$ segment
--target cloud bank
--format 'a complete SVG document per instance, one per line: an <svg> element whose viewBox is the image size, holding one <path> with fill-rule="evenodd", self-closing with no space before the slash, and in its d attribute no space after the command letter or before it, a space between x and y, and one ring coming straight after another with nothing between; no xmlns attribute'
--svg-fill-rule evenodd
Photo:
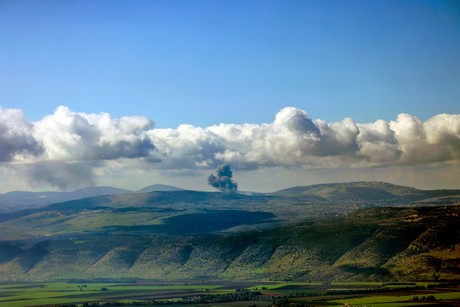
<svg viewBox="0 0 460 307"><path fill-rule="evenodd" d="M234 169L249 170L264 168L301 166L308 169L363 168L432 165L443 163L460 164L460 114L439 114L424 122L411 114L401 114L393 121L378 120L371 123L357 123L349 117L333 124L319 119L310 119L306 111L292 107L287 107L279 111L271 123L259 124L221 124L208 127L197 127L185 124L173 129L155 129L151 120L143 116L128 116L115 119L106 113L92 114L74 112L62 105L52 114L36 122L28 122L21 110L0 108L0 161L4 167L14 168L19 164L25 167L29 182L35 185L46 184L62 189L75 188L96 183L99 169L104 167L109 161L136 161L139 167L149 167L166 171L193 171L199 169L213 169L224 163L230 163Z"/></svg>
<svg viewBox="0 0 460 307"><path fill-rule="evenodd" d="M357 123L350 118L346 118L339 122L329 123L322 120L311 120L305 111L291 107L286 107L277 113L273 122L269 124L222 124L204 128L182 125L175 129L154 129L148 132L162 157L166 160L165 167L171 166L168 162L185 167L215 166L225 161L237 167L250 169L265 166L287 166L303 164L313 167L330 167L339 166L362 167L444 162L445 161L460 161L460 114L443 114L435 116L424 123L410 114L400 114L396 120L388 122L381 120L371 123Z"/></svg>

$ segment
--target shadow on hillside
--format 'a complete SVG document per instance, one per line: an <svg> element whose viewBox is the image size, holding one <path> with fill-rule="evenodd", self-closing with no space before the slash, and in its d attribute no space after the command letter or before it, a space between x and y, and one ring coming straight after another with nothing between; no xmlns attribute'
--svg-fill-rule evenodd
<svg viewBox="0 0 460 307"><path fill-rule="evenodd" d="M175 216L165 219L163 224L155 225L114 226L109 226L104 228L105 230L118 232L155 233L178 234L207 233L216 232L242 225L252 225L262 223L273 219L275 215L269 212L255 212L239 210L206 210L205 212L180 215Z"/></svg>

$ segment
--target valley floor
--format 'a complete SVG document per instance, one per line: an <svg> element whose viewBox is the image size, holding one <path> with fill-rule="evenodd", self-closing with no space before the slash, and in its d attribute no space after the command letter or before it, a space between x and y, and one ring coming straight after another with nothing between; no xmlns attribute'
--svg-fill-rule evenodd
<svg viewBox="0 0 460 307"><path fill-rule="evenodd" d="M150 306L159 305L180 306L184 305L193 306L349 306L460 306L460 283L425 283L419 282L413 283L349 282L321 283L259 282L228 282L224 281L204 282L170 282L102 283L81 282L11 283L0 284L0 306L10 307L19 306Z"/></svg>

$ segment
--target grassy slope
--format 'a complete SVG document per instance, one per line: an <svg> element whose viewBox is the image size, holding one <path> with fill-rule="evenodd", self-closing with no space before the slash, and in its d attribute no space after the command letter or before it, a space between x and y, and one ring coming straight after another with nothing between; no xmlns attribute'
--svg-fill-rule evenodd
<svg viewBox="0 0 460 307"><path fill-rule="evenodd" d="M446 201L460 201L460 190L421 190L409 187L395 185L383 182L350 182L346 183L318 184L319 185L293 187L275 192L273 195L294 198L304 198L321 200L326 201L346 201L344 202L355 201L381 203L390 205L394 204L419 202L423 201L432 202L442 202L442 198L446 198Z"/></svg>
<svg viewBox="0 0 460 307"><path fill-rule="evenodd" d="M454 198L458 191L424 191L381 183L358 182L349 184L333 184L291 188L270 196L263 195L255 196L187 191L142 193L133 195L104 196L57 204L34 210L27 210L0 216L0 278L4 280L74 278L122 278L179 279L207 278L308 280L456 279L460 275L459 234L459 206L395 208L378 208L354 211L359 208L390 202L396 198L407 200L419 199L430 202ZM332 215L339 217L325 218Z"/></svg>
<svg viewBox="0 0 460 307"><path fill-rule="evenodd" d="M460 244L459 240L460 206L427 208L377 208L358 211L345 217L290 224L269 229L254 229L243 232L218 234L208 229L214 227L216 219L231 219L235 212L221 211L217 214L212 211L173 216L162 220L163 232L153 232L151 228L127 229L121 225L106 231L81 233L47 239L4 242L0 254L0 277L5 280L23 279L40 280L64 278L102 278L193 279L223 278L244 280L265 279L310 281L314 280L416 280L451 279L459 277ZM179 232L177 217L196 221L193 227L203 226L204 231L194 228L194 233ZM235 214L246 223L258 223L258 219L251 220L255 213L246 214L242 211ZM271 218L262 214L261 219ZM225 227L232 224L225 220Z"/></svg>

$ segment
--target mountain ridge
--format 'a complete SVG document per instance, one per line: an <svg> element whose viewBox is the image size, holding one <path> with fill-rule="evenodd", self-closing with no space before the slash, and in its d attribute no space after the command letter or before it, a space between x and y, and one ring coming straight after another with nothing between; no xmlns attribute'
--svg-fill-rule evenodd
<svg viewBox="0 0 460 307"><path fill-rule="evenodd" d="M460 189L429 190L425 190L399 185L376 181L357 181L355 182L348 182L320 184L305 186L297 186L276 191L270 194L279 196L298 197L317 197L318 200L323 199L330 201L375 201L379 202L383 201L404 202L420 201L422 199L427 199L438 196L460 196Z"/></svg>
<svg viewBox="0 0 460 307"><path fill-rule="evenodd" d="M83 188L73 191L45 191L41 192L25 191L13 191L2 194L0 194L0 212L7 212L18 211L23 209L43 207L50 204L76 200L92 197L107 195L114 195L136 193L143 193L155 191L178 191L183 189L168 185L157 184L145 187L137 191L133 191L125 189L108 186L99 186Z"/></svg>
<svg viewBox="0 0 460 307"><path fill-rule="evenodd" d="M0 281L110 278L159 279L163 280L180 279L282 280L305 281L354 280L453 280L460 275L460 190L444 190L426 191L383 184L356 183L294 188L277 194L247 195L232 193L193 191L187 190L113 194L68 201L9 213L0 213Z"/></svg>
<svg viewBox="0 0 460 307"><path fill-rule="evenodd" d="M95 187L89 187L69 192L47 191L42 192L20 191L14 191L0 194L0 211L17 211L22 209L38 207L44 206L49 204L74 200L103 195L113 195L127 193L131 193L132 191L124 189L107 186L99 186Z"/></svg>
<svg viewBox="0 0 460 307"><path fill-rule="evenodd" d="M454 280L458 277L460 261L460 243L457 235L460 230L460 206L446 206L410 208L379 208L361 209L346 217L282 225L271 228L220 234L216 233L172 233L168 235L128 232L124 232L120 229L98 234L84 233L70 236L43 238L38 241L0 241L0 277L2 281L23 280L59 280L73 278L87 279L100 278L112 279L129 278L164 280L228 279L237 280L338 281L409 281Z"/></svg>
<svg viewBox="0 0 460 307"><path fill-rule="evenodd" d="M145 193L157 191L177 191L184 190L175 186L162 184L155 184L143 188L136 191L138 193Z"/></svg>
<svg viewBox="0 0 460 307"><path fill-rule="evenodd" d="M382 199L394 199L409 202L414 200L418 201L422 198L455 196L460 195L460 189L449 189L425 190L382 182L374 181L358 181L350 182L330 183L291 187L268 193L253 192L247 191L234 193L237 195L250 196L285 196L293 198L302 198L311 201L321 202L322 201L339 201L343 200L370 201L378 201ZM154 184L135 191L107 186L90 187L68 192L46 191L42 192L22 191L14 191L0 194L0 212L17 211L29 208L42 207L50 204L106 195L114 195L157 192L194 191L184 189L169 185L159 184Z"/></svg>

